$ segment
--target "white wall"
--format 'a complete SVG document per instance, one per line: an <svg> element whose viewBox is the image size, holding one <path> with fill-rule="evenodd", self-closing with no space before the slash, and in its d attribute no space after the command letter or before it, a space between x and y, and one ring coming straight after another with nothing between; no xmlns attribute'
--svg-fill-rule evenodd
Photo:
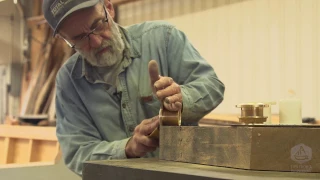
<svg viewBox="0 0 320 180"><path fill-rule="evenodd" d="M288 90L294 90L297 96L302 99L302 112L303 116L310 116L320 118L320 0L254 0L232 1L221 0L217 1L202 0L199 1L193 0L194 6L198 3L215 3L220 2L220 6L214 5L210 8L202 6L204 10L192 13L179 13L184 15L166 19L185 32L194 45L215 69L220 79L225 83L226 87L225 100L213 113L240 113L239 109L235 108L236 104L244 102L259 101L277 101L288 96ZM278 113L278 105L273 106L273 113ZM145 10L135 8L134 11L143 11ZM171 8L180 8L173 4ZM138 19L131 16L129 19ZM127 23L130 21L126 20L123 22ZM169 9L164 11L172 12ZM184 8L188 5L184 3Z"/></svg>
<svg viewBox="0 0 320 180"><path fill-rule="evenodd" d="M186 16L174 18L169 20L179 28L185 31L193 43L213 66L220 77L226 85L226 89L225 100L215 112L220 113L236 113L240 111L234 108L235 104L243 102L271 100L277 101L288 96L288 90L294 90L298 97L302 99L303 106L302 111L303 116L315 116L320 117L320 75L319 71L320 67L320 33L319 29L320 21L320 1L316 0L254 0L252 1L246 1ZM192 29L185 23L187 19L193 23ZM277 113L277 105L272 112Z"/></svg>

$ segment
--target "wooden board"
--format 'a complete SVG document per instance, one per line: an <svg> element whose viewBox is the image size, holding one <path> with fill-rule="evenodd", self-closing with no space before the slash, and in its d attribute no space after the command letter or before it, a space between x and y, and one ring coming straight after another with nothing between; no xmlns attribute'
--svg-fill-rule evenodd
<svg viewBox="0 0 320 180"><path fill-rule="evenodd" d="M4 137L20 139L29 139L40 140L55 141L57 142L56 132L56 128L54 127L45 127L25 126L18 126L4 125L0 125L0 137Z"/></svg>
<svg viewBox="0 0 320 180"><path fill-rule="evenodd" d="M240 114L221 114L209 113L200 120L199 125L202 126L218 125L237 124L242 124L240 123L239 122L239 118ZM273 114L271 120L271 124L275 125L279 124L279 115L277 114ZM310 123L308 124L316 125L320 125L320 119L316 119L315 122Z"/></svg>
<svg viewBox="0 0 320 180"><path fill-rule="evenodd" d="M56 162L56 157L59 151L59 144L57 140L56 133L55 134L56 128L52 127L46 127L24 126L20 126L0 125L0 167L6 167L7 164L27 164L33 162Z"/></svg>
<svg viewBox="0 0 320 180"><path fill-rule="evenodd" d="M253 171L236 169L202 165L168 161L164 161L156 159L139 158L139 159L110 160L87 162L85 163L83 173L83 180L103 180L107 179L126 180L196 180L231 179L252 180L262 179L270 180L287 179L285 180L302 179L320 179L320 173L306 173L284 172L257 171Z"/></svg>
<svg viewBox="0 0 320 180"><path fill-rule="evenodd" d="M320 145L317 138L320 133L320 126L306 126L302 127L298 126L243 126L223 126L201 127L186 127L162 126L160 129L160 159L165 160L202 164L245 169L260 170L285 171L320 172Z"/></svg>

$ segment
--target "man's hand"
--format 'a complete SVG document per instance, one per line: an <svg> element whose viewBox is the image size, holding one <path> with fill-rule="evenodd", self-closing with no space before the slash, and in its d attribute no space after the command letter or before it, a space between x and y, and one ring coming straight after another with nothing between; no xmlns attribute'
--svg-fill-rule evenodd
<svg viewBox="0 0 320 180"><path fill-rule="evenodd" d="M170 111L178 111L182 109L182 97L181 90L180 86L176 83L175 83L171 77L163 77L159 75L159 72L157 63L154 59L149 62L149 72L151 83L152 89L153 87L153 92L157 97L163 104L166 109Z"/></svg>
<svg viewBox="0 0 320 180"><path fill-rule="evenodd" d="M159 116L152 117L154 118L144 120L135 128L133 137L129 140L126 146L125 151L126 154L128 158L143 157L146 153L155 151L156 149L159 145L159 141L155 139L153 139L147 136L152 133L159 125Z"/></svg>

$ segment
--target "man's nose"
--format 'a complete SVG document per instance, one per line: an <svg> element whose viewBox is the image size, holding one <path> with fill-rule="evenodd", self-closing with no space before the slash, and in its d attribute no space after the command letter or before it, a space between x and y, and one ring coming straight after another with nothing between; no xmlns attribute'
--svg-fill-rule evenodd
<svg viewBox="0 0 320 180"><path fill-rule="evenodd" d="M95 48L97 48L101 46L102 41L102 37L98 35L92 34L90 34L88 38L89 38L89 41L90 47Z"/></svg>

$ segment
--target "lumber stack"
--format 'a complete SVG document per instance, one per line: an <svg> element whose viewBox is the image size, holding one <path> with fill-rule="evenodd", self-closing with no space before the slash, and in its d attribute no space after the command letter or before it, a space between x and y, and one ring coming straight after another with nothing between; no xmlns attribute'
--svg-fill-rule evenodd
<svg viewBox="0 0 320 180"><path fill-rule="evenodd" d="M30 52L29 61L24 64L24 68L22 80L20 104L20 114L18 124L31 125L44 125L55 124L55 78L59 69L62 65L72 54L73 50L66 45L62 39L53 37L51 28L49 26L43 18L41 7L42 1L36 0L33 5L33 16L27 20L29 31ZM25 116L30 117L35 117L36 122L31 119L27 122L23 120ZM43 120L39 117L48 117Z"/></svg>
<svg viewBox="0 0 320 180"><path fill-rule="evenodd" d="M22 81L21 84L20 109L19 120L10 115L6 117L6 122L10 124L35 125L46 125L50 124L55 125L55 79L57 72L61 66L61 65L75 52L64 43L62 39L52 37L52 31L44 18L41 7L42 7L42 0L34 0L32 3L32 16L27 19L27 24L29 31L28 35L29 39L30 49L28 53L28 61L24 64ZM130 2L135 0L113 0L112 2L115 7L121 4ZM28 122L24 120L28 118ZM48 117L44 119L43 117Z"/></svg>

